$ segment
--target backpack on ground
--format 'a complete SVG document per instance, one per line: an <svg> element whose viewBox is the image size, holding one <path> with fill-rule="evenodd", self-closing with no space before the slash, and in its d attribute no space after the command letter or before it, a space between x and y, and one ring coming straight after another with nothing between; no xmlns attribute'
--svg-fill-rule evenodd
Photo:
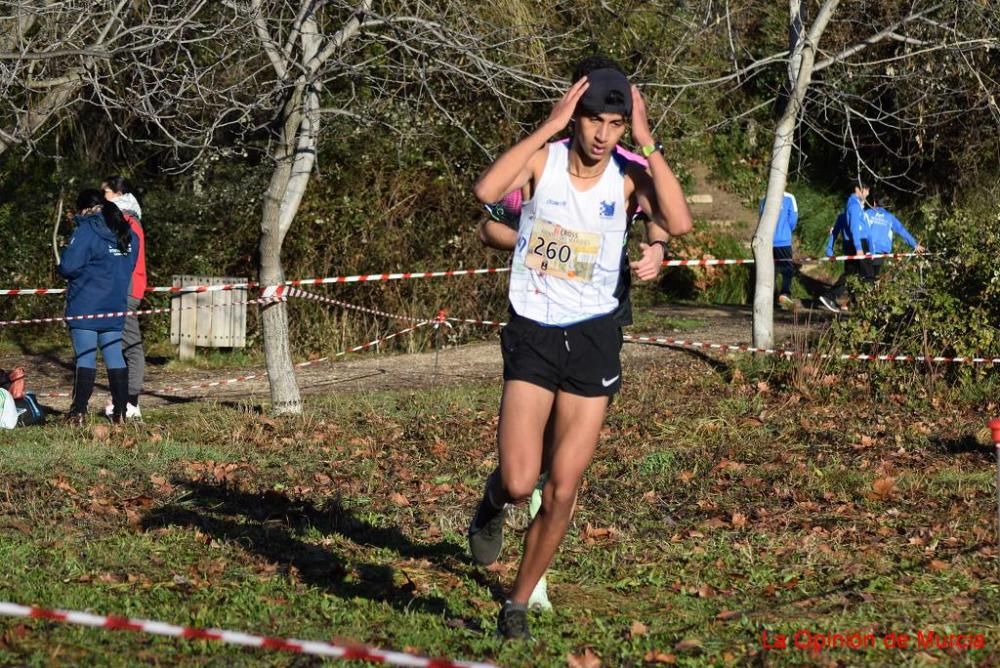
<svg viewBox="0 0 1000 668"><path fill-rule="evenodd" d="M17 421L19 426L27 426L41 424L45 422L45 415L33 392L25 392L23 397L19 399L13 399L18 413L18 417Z"/></svg>
<svg viewBox="0 0 1000 668"><path fill-rule="evenodd" d="M0 416L0 428L11 428L44 423L44 412L41 408L34 393L25 391L25 373L23 367L16 367L10 372L0 369Z"/></svg>

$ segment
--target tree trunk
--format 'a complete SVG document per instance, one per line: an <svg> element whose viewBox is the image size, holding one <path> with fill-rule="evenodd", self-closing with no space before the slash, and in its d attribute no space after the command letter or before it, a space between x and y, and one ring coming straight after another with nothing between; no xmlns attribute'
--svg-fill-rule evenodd
<svg viewBox="0 0 1000 668"><path fill-rule="evenodd" d="M283 241L301 204L313 168L318 147L318 121L320 101L318 91L301 79L282 110L283 122L275 151L275 167L265 200L262 216L260 249L260 283L265 286L282 284L285 280L281 259ZM300 414L302 410L301 398L296 379L290 350L287 308L284 302L264 306L262 317L265 357L268 371L273 414Z"/></svg>
<svg viewBox="0 0 1000 668"><path fill-rule="evenodd" d="M302 410L301 399L295 376L289 342L287 305L284 301L263 305L261 320L266 364L269 382L273 414L300 414ZM291 169L290 161L286 160L277 163L264 201L259 248L260 264L259 282L264 286L279 285L285 281L281 260L281 251L284 235L281 231L280 221L282 205Z"/></svg>
<svg viewBox="0 0 1000 668"><path fill-rule="evenodd" d="M788 103L776 125L765 205L752 241L756 273L753 312L753 346L760 348L772 348L774 339L773 329L774 285L773 238L787 181L788 171L794 140L794 136L805 95L810 83L815 59L815 52L823 32L840 0L826 0L807 36L800 40L800 47L793 50L792 58L800 61L799 70L794 73L794 81ZM790 30L800 30L800 0L789 0L790 12Z"/></svg>

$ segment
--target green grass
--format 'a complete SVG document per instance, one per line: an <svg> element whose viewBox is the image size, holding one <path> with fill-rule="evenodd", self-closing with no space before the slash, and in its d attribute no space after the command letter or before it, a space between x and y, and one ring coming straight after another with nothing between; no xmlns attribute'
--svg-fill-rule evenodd
<svg viewBox="0 0 1000 668"><path fill-rule="evenodd" d="M79 432L56 424L0 433L0 599L306 639L348 639L380 646L516 666L560 666L591 651L607 665L651 665L657 659L685 665L925 664L996 665L1000 625L994 480L990 449L977 440L983 420L979 407L950 401L929 416L892 402L874 406L861 387L810 399L759 368L714 373L696 359L631 371L582 488L576 518L549 574L553 612L533 616L536 645L504 644L491 636L500 594L515 576L521 531L510 527L503 559L495 569L483 570L466 558L464 530L494 459L497 384L309 398L307 417L289 419L261 418L252 407L206 403L144 409L147 424L110 432L96 423ZM4 618L0 622L0 665L314 665L292 655ZM879 644L862 650L763 649L760 634L789 636L802 629L817 633L873 632ZM983 650L885 649L885 633L927 631L985 634Z"/></svg>

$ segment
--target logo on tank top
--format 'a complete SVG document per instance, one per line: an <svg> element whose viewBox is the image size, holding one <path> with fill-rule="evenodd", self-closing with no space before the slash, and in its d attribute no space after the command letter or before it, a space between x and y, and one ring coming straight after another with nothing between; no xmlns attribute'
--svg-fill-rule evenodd
<svg viewBox="0 0 1000 668"><path fill-rule="evenodd" d="M615 213L615 202L613 201L610 202L602 200L599 205L599 213L600 217L605 218L610 218L614 217Z"/></svg>
<svg viewBox="0 0 1000 668"><path fill-rule="evenodd" d="M568 201L564 200L557 200L549 198L545 203L552 206L557 207L566 207Z"/></svg>

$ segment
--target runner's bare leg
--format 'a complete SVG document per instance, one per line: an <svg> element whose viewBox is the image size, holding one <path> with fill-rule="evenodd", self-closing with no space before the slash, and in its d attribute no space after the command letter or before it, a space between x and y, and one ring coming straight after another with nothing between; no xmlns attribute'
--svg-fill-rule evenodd
<svg viewBox="0 0 1000 668"><path fill-rule="evenodd" d="M609 401L607 397L584 397L559 391L554 399L555 423L549 478L544 487L541 508L526 532L524 553L514 586L509 597L514 603L527 603L534 588L550 564L568 528L582 476L593 457ZM508 445L501 441L501 452Z"/></svg>

